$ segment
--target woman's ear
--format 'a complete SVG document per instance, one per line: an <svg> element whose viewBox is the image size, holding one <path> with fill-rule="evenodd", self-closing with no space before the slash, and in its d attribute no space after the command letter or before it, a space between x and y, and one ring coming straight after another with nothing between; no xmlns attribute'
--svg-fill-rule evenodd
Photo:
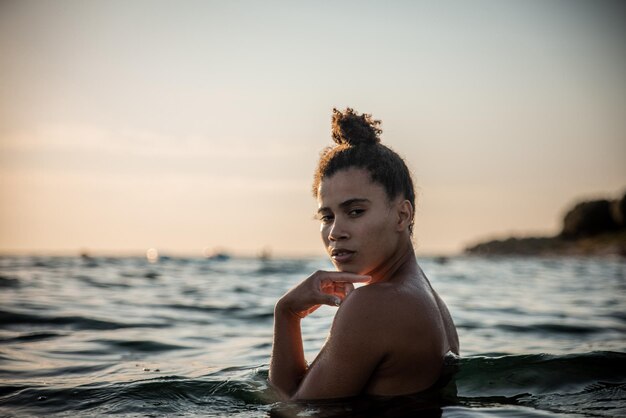
<svg viewBox="0 0 626 418"><path fill-rule="evenodd" d="M397 231L400 232L406 230L408 230L411 224L413 217L413 206L408 200L404 200L399 203L398 210L398 218Z"/></svg>

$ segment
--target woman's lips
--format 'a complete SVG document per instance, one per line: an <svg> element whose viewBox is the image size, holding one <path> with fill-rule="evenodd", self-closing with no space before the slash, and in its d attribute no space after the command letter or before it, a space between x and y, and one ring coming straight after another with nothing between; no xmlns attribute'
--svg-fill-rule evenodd
<svg viewBox="0 0 626 418"><path fill-rule="evenodd" d="M356 252L348 250L342 249L334 249L331 253L331 258L336 262L340 264L344 264L350 261L353 257L355 253Z"/></svg>

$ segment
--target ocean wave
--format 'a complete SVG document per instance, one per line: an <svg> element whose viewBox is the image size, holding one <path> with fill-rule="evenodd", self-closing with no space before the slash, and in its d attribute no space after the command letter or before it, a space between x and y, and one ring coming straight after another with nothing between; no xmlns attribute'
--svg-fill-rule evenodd
<svg viewBox="0 0 626 418"><path fill-rule="evenodd" d="M35 414L46 412L81 411L92 413L160 414L200 413L204 410L221 411L225 414L240 412L247 407L257 411L317 411L316 416L331 416L341 410L344 416L348 412L363 411L364 401L369 409L385 408L386 416L402 416L399 411L415 410L441 412L441 408L461 411L465 408L479 408L527 416L538 416L522 411L548 411L567 414L577 413L587 416L618 416L626 404L626 353L612 352L590 352L567 355L534 354L530 355L509 355L497 357L477 356L456 359L453 365L458 368L452 379L441 391L436 405L426 404L418 397L403 397L379 399L370 398L326 403L305 403L298 406L276 403L267 384L267 366L224 368L198 378L189 378L175 375L117 383L95 383L73 387L59 387L7 385L0 386L0 403L16 412Z"/></svg>
<svg viewBox="0 0 626 418"><path fill-rule="evenodd" d="M237 319L247 321L265 321L273 319L273 310L263 307L256 306L250 307L239 305L231 305L221 306L197 304L190 304L174 303L172 304L162 305L165 307L177 310L190 311L195 311L220 315L230 319Z"/></svg>
<svg viewBox="0 0 626 418"><path fill-rule="evenodd" d="M14 336L4 337L0 337L0 343L32 342L38 341L60 337L66 334L55 332L25 332Z"/></svg>
<svg viewBox="0 0 626 418"><path fill-rule="evenodd" d="M455 377L461 396L511 396L528 393L533 394L582 390L589 385L603 381L626 382L626 353L600 351L579 354L557 355L546 354L512 355L497 357L484 357L480 356L461 358L459 365L459 370Z"/></svg>
<svg viewBox="0 0 626 418"><path fill-rule="evenodd" d="M529 324L522 325L508 324L499 324L494 327L498 329L509 332L516 332L525 333L529 332L548 333L552 334L556 333L577 334L587 334L602 333L607 331L606 327L603 329L593 326L589 326L555 323L542 323L534 324Z"/></svg>
<svg viewBox="0 0 626 418"><path fill-rule="evenodd" d="M10 327L15 325L52 326L56 327L63 326L78 330L113 330L123 328L143 328L141 327L156 328L167 327L171 325L160 323L125 323L114 321L91 318L83 316L48 316L22 313L4 310L0 310L0 326L4 328Z"/></svg>
<svg viewBox="0 0 626 418"><path fill-rule="evenodd" d="M151 411L160 415L195 412L201 414L206 413L208 406L212 412L216 403L222 403L222 408L231 408L244 404L260 405L265 403L263 394L267 387L264 378L253 372L239 379L225 378L222 374L228 372L217 372L202 378L189 379L181 376L168 376L121 383L96 383L65 388L61 387L2 385L0 389L0 404L19 414L61 413L67 411L82 411L97 414L106 413L145 414Z"/></svg>
<svg viewBox="0 0 626 418"><path fill-rule="evenodd" d="M620 416L615 407L626 405L626 353L601 351L578 354L562 355L541 354L494 357L473 357L461 359L454 382L456 393L450 400L460 405L471 406L518 405L567 414L584 414L588 416ZM607 392L610 392L610 399L615 405L607 404Z"/></svg>
<svg viewBox="0 0 626 418"><path fill-rule="evenodd" d="M17 288L21 285L20 281L18 277L10 276L0 275L0 288Z"/></svg>
<svg viewBox="0 0 626 418"><path fill-rule="evenodd" d="M118 351L121 350L127 350L135 352L159 352L185 349L189 349L190 347L179 345L169 344L148 340L121 340L102 339L98 340L91 340L94 342L104 344Z"/></svg>

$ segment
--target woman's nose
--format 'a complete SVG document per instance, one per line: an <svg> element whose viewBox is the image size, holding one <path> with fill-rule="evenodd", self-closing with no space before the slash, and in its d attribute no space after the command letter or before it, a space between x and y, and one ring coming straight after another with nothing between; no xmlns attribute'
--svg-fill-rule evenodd
<svg viewBox="0 0 626 418"><path fill-rule="evenodd" d="M339 222L335 219L329 230L328 235L329 240L332 241L344 240L350 237L348 233Z"/></svg>

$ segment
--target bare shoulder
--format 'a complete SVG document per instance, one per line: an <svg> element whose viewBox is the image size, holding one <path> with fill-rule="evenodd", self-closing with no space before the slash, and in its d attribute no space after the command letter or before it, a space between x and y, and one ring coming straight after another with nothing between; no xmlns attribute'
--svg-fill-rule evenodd
<svg viewBox="0 0 626 418"><path fill-rule="evenodd" d="M394 305L393 300L394 288L385 284L377 284L359 287L350 293L341 304L334 318L330 333L331 339L346 339L363 344L368 344L368 349L377 349L376 341L381 343L390 336L390 332L393 327L389 324L398 322L398 313L389 308Z"/></svg>
<svg viewBox="0 0 626 418"><path fill-rule="evenodd" d="M344 300L335 318L340 322L344 320L354 326L356 318L365 323L361 326L369 328L381 326L387 331L410 326L414 327L436 307L436 302L429 294L413 289L407 289L391 283L377 283L357 288Z"/></svg>
<svg viewBox="0 0 626 418"><path fill-rule="evenodd" d="M373 309L382 314L397 315L399 310L403 310L407 309L414 313L423 309L431 309L436 306L436 302L433 293L428 290L421 289L410 286L403 286L387 282L363 286L352 292L347 300L363 309Z"/></svg>
<svg viewBox="0 0 626 418"><path fill-rule="evenodd" d="M374 284L362 286L354 290L342 303L342 309L346 314L355 313L374 313L378 316L383 315L389 310L381 308L389 308L389 303L398 298L398 289L389 283L377 283Z"/></svg>
<svg viewBox="0 0 626 418"><path fill-rule="evenodd" d="M343 301L335 317L335 325L341 326L344 323L352 328L356 326L360 328L370 328L376 325L385 315L385 310L381 309L391 297L391 287L382 285L368 285L360 287L351 292L349 296Z"/></svg>
<svg viewBox="0 0 626 418"><path fill-rule="evenodd" d="M436 292L429 287L401 286L386 282L368 285L357 288L345 299L336 317L337 325L345 324L351 327L358 323L357 327L361 329L359 333L383 335L388 339L396 338L404 341L407 335L420 336L420 339L439 340L441 344L454 352L458 353L458 338L454 324L446 305Z"/></svg>
<svg viewBox="0 0 626 418"><path fill-rule="evenodd" d="M353 297L361 303L370 302L373 300L382 301L391 298L396 298L404 292L398 287L398 286L388 282L384 282L380 283L376 283L362 286L354 290L349 296Z"/></svg>
<svg viewBox="0 0 626 418"><path fill-rule="evenodd" d="M351 356L363 352L370 357L370 364L375 364L369 376L364 392L380 395L417 392L430 386L437 380L447 344L442 318L434 292L423 286L416 286L409 283L399 284L386 282L367 285L356 289L344 300L337 313L333 327L336 336L342 334L349 338L350 342L342 342L340 346L353 344Z"/></svg>

